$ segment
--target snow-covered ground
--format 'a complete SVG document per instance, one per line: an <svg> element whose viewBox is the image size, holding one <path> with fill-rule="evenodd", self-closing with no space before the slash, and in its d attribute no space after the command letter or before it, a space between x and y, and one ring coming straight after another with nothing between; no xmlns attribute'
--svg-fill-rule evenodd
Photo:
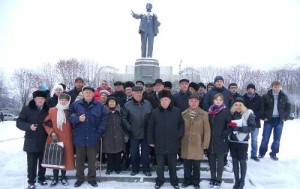
<svg viewBox="0 0 300 189"><path fill-rule="evenodd" d="M280 161L274 161L270 159L268 155L258 163L248 159L248 164L247 181L245 189L300 189L299 179L300 177L300 151L297 145L298 143L296 139L300 136L300 120L294 120L285 122L281 143L280 152L278 155ZM24 132L16 128L15 121L7 121L4 123L0 123L0 189L18 189L27 187L26 168L26 154L22 151L23 143L23 138ZM103 182L99 183L99 188L107 189L124 188L154 188L154 183L146 182L119 182L112 181L108 182ZM66 187L59 185L56 188L72 189L76 179L69 179L70 185ZM221 187L223 189L231 189L233 184L227 183L223 183ZM200 184L201 188L208 188L208 181L202 181ZM93 188L86 182L79 188ZM172 188L170 184L166 183L162 188ZM35 185L39 188L49 188L49 186L45 186ZM52 175L51 171L47 169L47 175ZM68 175L74 175L75 172L67 172ZM179 178L181 175L182 170L179 170ZM261 131L259 137L259 142L261 138Z"/></svg>

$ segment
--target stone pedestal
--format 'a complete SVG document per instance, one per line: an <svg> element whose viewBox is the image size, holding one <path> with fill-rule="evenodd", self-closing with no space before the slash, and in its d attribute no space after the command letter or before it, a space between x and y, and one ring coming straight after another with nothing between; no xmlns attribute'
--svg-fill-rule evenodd
<svg viewBox="0 0 300 189"><path fill-rule="evenodd" d="M159 64L158 60L150 58L142 58L136 60L135 65L134 79L135 81L140 80L146 83L147 82L152 82L152 84L155 80L156 79L160 78L160 71Z"/></svg>

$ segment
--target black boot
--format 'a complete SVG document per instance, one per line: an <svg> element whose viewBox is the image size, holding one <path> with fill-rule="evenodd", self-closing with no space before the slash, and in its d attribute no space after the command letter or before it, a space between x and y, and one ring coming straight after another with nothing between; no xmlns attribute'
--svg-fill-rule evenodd
<svg viewBox="0 0 300 189"><path fill-rule="evenodd" d="M69 184L66 178L66 171L65 170L61 170L61 183L65 186L69 185Z"/></svg>
<svg viewBox="0 0 300 189"><path fill-rule="evenodd" d="M58 178L59 170L53 169L53 179L51 183L50 182L50 187L55 187L56 186L58 182Z"/></svg>
<svg viewBox="0 0 300 189"><path fill-rule="evenodd" d="M232 158L233 169L235 181L235 183L233 187L233 189L237 189L239 185L240 180L239 177L239 163L237 159L236 158Z"/></svg>
<svg viewBox="0 0 300 189"><path fill-rule="evenodd" d="M240 181L239 183L239 187L236 189L243 189L245 184L245 180L247 169L247 165L246 160L240 160L239 163L240 161L241 175Z"/></svg>

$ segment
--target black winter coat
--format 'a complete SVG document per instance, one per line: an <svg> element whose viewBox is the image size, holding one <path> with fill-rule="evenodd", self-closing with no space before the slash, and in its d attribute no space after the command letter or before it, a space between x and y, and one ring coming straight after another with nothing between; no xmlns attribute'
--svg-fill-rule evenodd
<svg viewBox="0 0 300 189"><path fill-rule="evenodd" d="M76 98L82 90L83 89L77 89L74 87L73 89L68 92L68 93L71 97L70 106L76 99Z"/></svg>
<svg viewBox="0 0 300 189"><path fill-rule="evenodd" d="M285 121L289 119L291 109L291 105L288 98L286 94L281 91L279 93L278 99L278 103L277 105L280 119L283 121ZM263 102L263 113L261 118L264 120L265 119L271 120L273 115L274 102L274 98L272 92L272 90L269 90L267 93L262 96Z"/></svg>
<svg viewBox="0 0 300 189"><path fill-rule="evenodd" d="M120 108L123 108L125 103L126 103L126 97L127 97L125 92L123 91L117 91L113 93L112 96L116 97L119 105L122 107Z"/></svg>
<svg viewBox="0 0 300 189"><path fill-rule="evenodd" d="M155 154L177 154L179 151L181 137L183 136L184 132L184 122L181 113L180 109L171 105L166 109L159 107L154 109L150 117L150 120L148 126L148 144L155 144Z"/></svg>
<svg viewBox="0 0 300 189"><path fill-rule="evenodd" d="M182 112L186 110L189 106L188 104L189 98L191 94L191 92L189 91L186 92L180 91L179 92L174 94L173 97L174 106L179 108L181 111Z"/></svg>
<svg viewBox="0 0 300 189"><path fill-rule="evenodd" d="M127 134L126 134L122 125L120 106L118 105L115 111L108 110L107 123L105 131L103 138L103 151L106 153L117 153L125 150L125 143L128 138Z"/></svg>
<svg viewBox="0 0 300 189"><path fill-rule="evenodd" d="M147 129L148 122L152 111L152 107L149 101L142 99L143 100L139 103L134 99L125 104L122 113L122 122L124 127L129 134L130 138L135 139L146 139L147 135L146 133Z"/></svg>
<svg viewBox="0 0 300 189"><path fill-rule="evenodd" d="M224 153L228 151L229 147L228 136L231 132L231 129L227 125L231 122L232 116L230 112L227 108L225 108L215 115L209 114L209 120L211 131L211 135L209 148L209 152L212 153Z"/></svg>
<svg viewBox="0 0 300 189"><path fill-rule="evenodd" d="M25 131L24 142L23 150L27 152L43 152L44 150L45 145L47 137L48 136L44 128L43 123L44 120L48 114L49 108L47 104L48 103L44 103L43 109L40 111L38 110L34 100L31 100L28 105L23 107L16 122L16 126L21 130ZM29 127L33 124L37 124L37 129L36 131L32 131Z"/></svg>
<svg viewBox="0 0 300 189"><path fill-rule="evenodd" d="M247 96L247 92L243 97L244 99L244 103L247 108L252 110L254 112L256 124L256 127L259 128L261 127L260 120L261 117L263 112L263 106L262 97L256 93L255 92L255 96L251 99Z"/></svg>

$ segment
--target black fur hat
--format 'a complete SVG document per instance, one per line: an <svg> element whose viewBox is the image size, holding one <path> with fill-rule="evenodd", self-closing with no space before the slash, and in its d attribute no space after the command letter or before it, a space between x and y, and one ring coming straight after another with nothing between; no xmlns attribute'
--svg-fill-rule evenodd
<svg viewBox="0 0 300 189"><path fill-rule="evenodd" d="M133 83L134 82L128 81L124 83L124 89L128 87L132 88L133 87L136 85Z"/></svg>
<svg viewBox="0 0 300 189"><path fill-rule="evenodd" d="M35 98L38 97L42 97L46 99L47 99L47 93L44 91L36 90L38 91L34 91L32 94L34 99Z"/></svg>
<svg viewBox="0 0 300 189"><path fill-rule="evenodd" d="M163 90L158 93L159 99L166 97L170 99L172 99L172 95L170 91L168 90Z"/></svg>
<svg viewBox="0 0 300 189"><path fill-rule="evenodd" d="M191 87L196 91L200 90L199 89L199 85L197 83L193 82L192 81L189 85L189 87Z"/></svg>

